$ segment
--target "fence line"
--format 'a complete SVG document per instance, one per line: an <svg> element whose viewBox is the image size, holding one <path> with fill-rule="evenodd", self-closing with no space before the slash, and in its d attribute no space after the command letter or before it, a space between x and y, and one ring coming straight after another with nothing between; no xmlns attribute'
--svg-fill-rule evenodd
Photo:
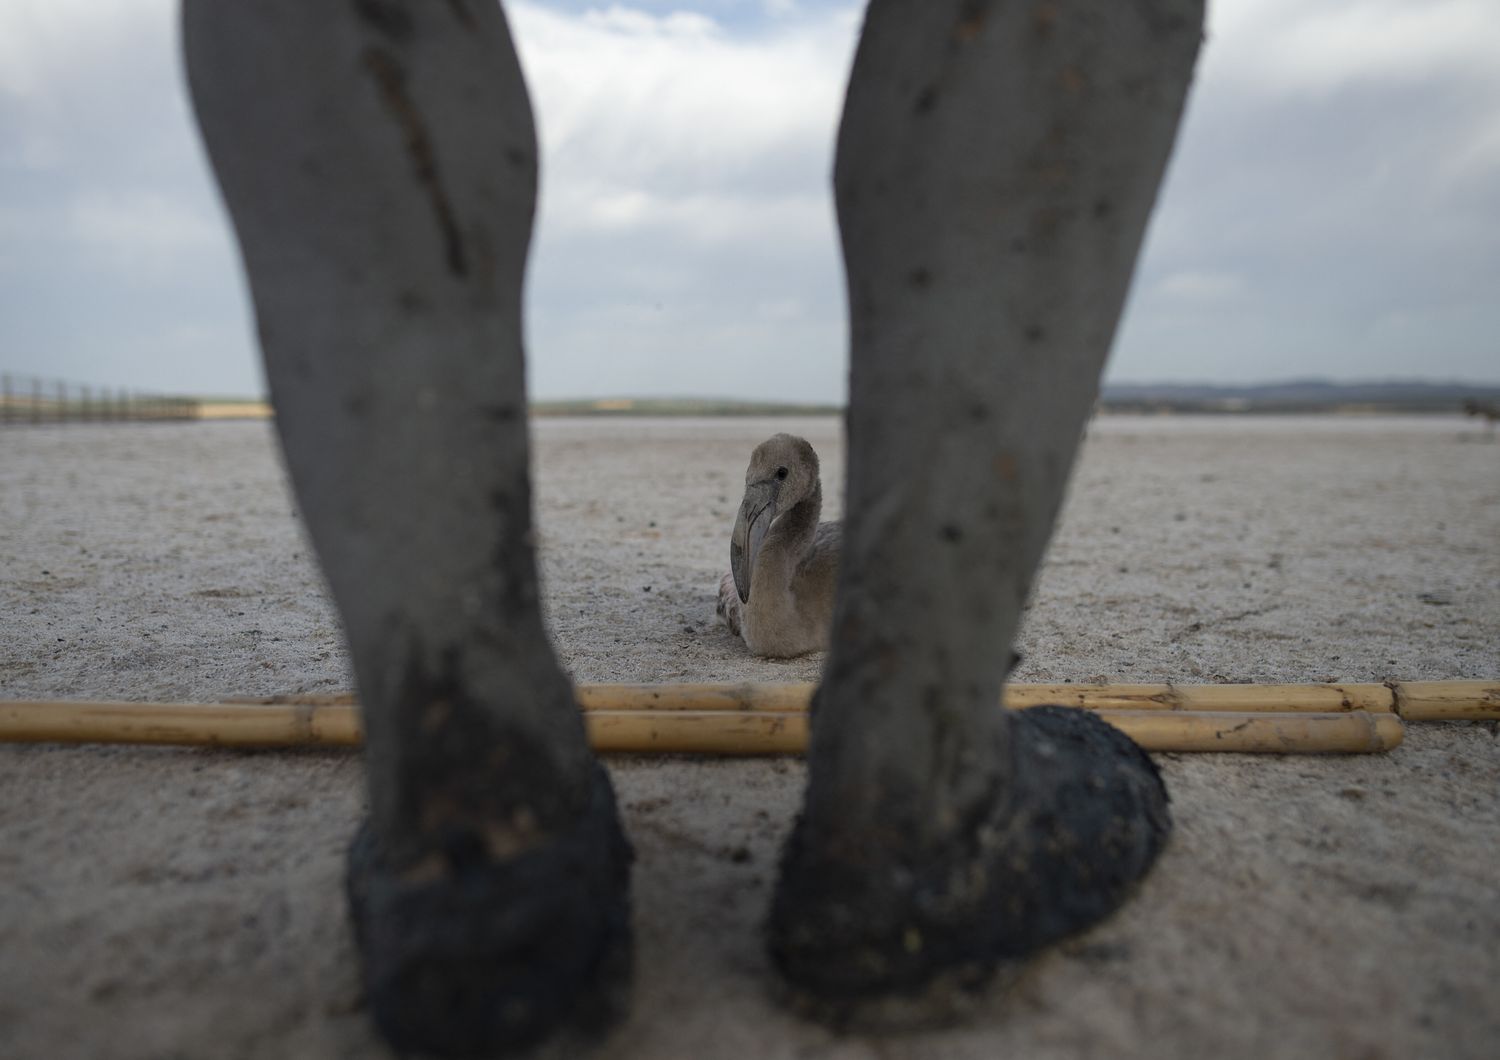
<svg viewBox="0 0 1500 1060"><path fill-rule="evenodd" d="M101 387L11 373L0 373L0 426L73 422L180 421L197 419L200 415L200 402L194 398L166 395L119 387Z"/></svg>

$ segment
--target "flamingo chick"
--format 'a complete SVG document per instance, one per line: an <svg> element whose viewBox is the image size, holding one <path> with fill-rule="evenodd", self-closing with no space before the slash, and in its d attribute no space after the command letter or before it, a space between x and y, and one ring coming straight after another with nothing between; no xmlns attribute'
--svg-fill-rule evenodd
<svg viewBox="0 0 1500 1060"><path fill-rule="evenodd" d="M746 473L745 494L732 532L730 550L731 571L720 580L718 613L756 656L786 658L826 648L831 624L842 535L840 522L819 522L822 498L818 456L806 440L781 432L755 448Z"/></svg>

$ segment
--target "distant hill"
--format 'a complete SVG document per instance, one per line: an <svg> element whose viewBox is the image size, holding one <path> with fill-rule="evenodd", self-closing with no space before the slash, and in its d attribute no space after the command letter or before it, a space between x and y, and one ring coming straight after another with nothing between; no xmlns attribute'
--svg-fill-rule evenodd
<svg viewBox="0 0 1500 1060"><path fill-rule="evenodd" d="M1331 412L1412 413L1460 412L1467 401L1500 404L1500 386L1407 380L1338 383L1318 378L1246 385L1151 383L1105 384L1099 404L1110 412L1243 413L1308 413ZM797 404L705 398L612 398L532 402L531 413L538 416L738 416L829 415L842 413L841 406L830 404Z"/></svg>
<svg viewBox="0 0 1500 1060"><path fill-rule="evenodd" d="M1458 413L1468 401L1500 407L1500 386L1457 382L1387 381L1341 383L1312 379L1245 385L1154 383L1107 383L1101 391L1100 406L1105 411L1127 413L1206 413L1229 414L1358 412L1377 413ZM532 416L595 416L612 417L821 416L842 414L843 407L835 404L803 404L711 398L657 398L635 397L540 401L529 403ZM264 418L273 414L267 400L197 397L173 399L182 404L182 419ZM29 414L24 395L13 398L14 410L0 404L0 414L13 413L17 421ZM60 418L111 418L97 415Z"/></svg>
<svg viewBox="0 0 1500 1060"><path fill-rule="evenodd" d="M1343 412L1458 412L1467 401L1500 404L1500 387L1457 382L1383 381L1340 383L1316 379L1245 385L1122 383L1104 385L1099 402L1105 410L1119 412L1280 413Z"/></svg>
<svg viewBox="0 0 1500 1060"><path fill-rule="evenodd" d="M798 404L704 398L613 398L609 399L563 400L531 402L530 411L535 416L760 416L829 415L841 413L841 406L830 404Z"/></svg>

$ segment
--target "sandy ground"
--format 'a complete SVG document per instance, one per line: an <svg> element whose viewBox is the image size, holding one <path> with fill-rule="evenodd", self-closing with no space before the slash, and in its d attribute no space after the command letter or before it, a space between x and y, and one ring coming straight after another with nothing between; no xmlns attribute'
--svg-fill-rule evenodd
<svg viewBox="0 0 1500 1060"><path fill-rule="evenodd" d="M625 1057L1333 1057L1495 1057L1500 1035L1500 740L1492 723L1417 726L1389 757L1158 756L1174 795L1177 835L1137 899L1109 923L1041 958L959 1029L891 1036L839 1036L778 1009L759 938L778 853L804 780L798 760L612 760L634 844L638 967L634 1014L598 1054ZM1024 633L1019 680L1351 681L1500 677L1500 447L1455 420L1182 420L1108 419L1094 425ZM363 806L361 767L354 754L0 746L0 1058L345 1058L385 1055L365 1021L340 890L343 846ZM266 423L17 428L0 432L0 696L188 700L348 687L339 630L293 511ZM578 680L811 680L821 661L757 662L713 622L713 601L749 447L777 428L805 432L836 483L843 468L836 421L542 421L537 428L538 503L547 601L560 652Z"/></svg>

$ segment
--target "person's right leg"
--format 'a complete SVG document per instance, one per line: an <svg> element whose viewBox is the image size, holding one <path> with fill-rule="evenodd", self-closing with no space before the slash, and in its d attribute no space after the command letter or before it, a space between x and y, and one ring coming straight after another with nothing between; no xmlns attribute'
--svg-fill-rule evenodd
<svg viewBox="0 0 1500 1060"><path fill-rule="evenodd" d="M498 4L185 0L184 25L190 83L202 130L241 243L281 436L297 497L345 624L364 711L372 814L350 851L349 890L373 1019L397 1049L451 1055L487 1054L527 1046L564 1023L598 1024L618 1009L629 976L628 845L620 828L609 779L591 754L569 681L555 659L542 622L532 542L520 294L536 193L536 146L525 86Z"/></svg>

